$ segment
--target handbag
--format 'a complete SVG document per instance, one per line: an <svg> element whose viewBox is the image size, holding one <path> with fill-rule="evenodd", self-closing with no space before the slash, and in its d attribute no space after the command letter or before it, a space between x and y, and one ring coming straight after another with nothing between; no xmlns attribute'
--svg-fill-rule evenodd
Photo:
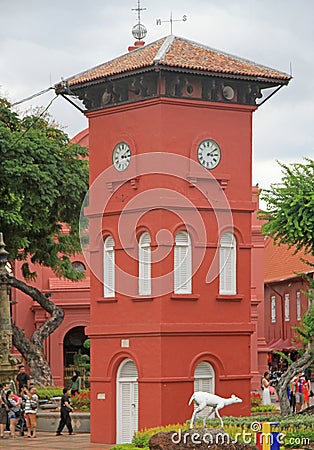
<svg viewBox="0 0 314 450"><path fill-rule="evenodd" d="M31 399L30 404L31 409L35 410L36 408L37 410L37 402L32 400Z"/></svg>
<svg viewBox="0 0 314 450"><path fill-rule="evenodd" d="M314 394L312 390L310 390L309 396L312 397L314 396Z"/></svg>

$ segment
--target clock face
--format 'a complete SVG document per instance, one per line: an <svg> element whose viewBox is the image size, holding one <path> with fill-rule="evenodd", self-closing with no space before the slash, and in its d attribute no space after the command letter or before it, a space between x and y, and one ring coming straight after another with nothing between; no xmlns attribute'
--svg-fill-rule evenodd
<svg viewBox="0 0 314 450"><path fill-rule="evenodd" d="M112 157L113 163L114 166L117 171L122 171L126 170L130 163L131 159L131 152L130 148L128 144L124 142L119 142L114 148Z"/></svg>
<svg viewBox="0 0 314 450"><path fill-rule="evenodd" d="M197 154L198 160L202 166L208 169L214 169L219 164L221 157L221 151L219 146L214 140L210 139L204 139L199 145L197 150Z"/></svg>

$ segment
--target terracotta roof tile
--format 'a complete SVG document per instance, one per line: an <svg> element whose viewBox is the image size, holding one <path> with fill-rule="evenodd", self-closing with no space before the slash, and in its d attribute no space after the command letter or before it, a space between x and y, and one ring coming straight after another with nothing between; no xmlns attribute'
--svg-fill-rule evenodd
<svg viewBox="0 0 314 450"><path fill-rule="evenodd" d="M272 239L267 238L265 245L264 258L264 282L281 281L295 277L300 273L307 273L314 272L314 268L301 261L302 258L311 262L314 263L314 257L310 255L306 255L301 252L294 254L294 248L289 249L287 245L283 245L279 246L274 244Z"/></svg>
<svg viewBox="0 0 314 450"><path fill-rule="evenodd" d="M107 77L145 68L153 67L157 65L172 68L178 68L190 70L196 70L212 74L227 74L240 77L241 78L246 77L261 78L265 81L278 80L283 83L287 83L291 77L287 74L242 58L237 57L185 39L173 36L168 36L145 46L139 48L121 56L75 76L67 80L70 86L98 80Z"/></svg>
<svg viewBox="0 0 314 450"><path fill-rule="evenodd" d="M90 81L130 71L146 67L152 66L154 58L164 40L164 38L153 43L123 55L113 60L107 62L80 74L69 79L69 85L73 85Z"/></svg>

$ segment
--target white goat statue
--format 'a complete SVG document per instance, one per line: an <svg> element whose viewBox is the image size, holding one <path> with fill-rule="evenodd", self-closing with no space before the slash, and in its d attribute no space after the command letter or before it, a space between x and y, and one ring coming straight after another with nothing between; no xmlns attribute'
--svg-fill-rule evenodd
<svg viewBox="0 0 314 450"><path fill-rule="evenodd" d="M220 415L218 411L224 407L233 404L238 403L242 403L242 399L239 398L233 394L232 394L230 398L223 398L217 395L211 393L205 392L198 392L194 392L189 401L189 406L194 401L197 406L194 411L191 420L190 424L190 428L193 428L195 417L196 415L208 406L211 407L209 413L205 416L203 420L203 425L205 429L206 425L206 421L209 416L214 412L219 419L223 429L224 425Z"/></svg>

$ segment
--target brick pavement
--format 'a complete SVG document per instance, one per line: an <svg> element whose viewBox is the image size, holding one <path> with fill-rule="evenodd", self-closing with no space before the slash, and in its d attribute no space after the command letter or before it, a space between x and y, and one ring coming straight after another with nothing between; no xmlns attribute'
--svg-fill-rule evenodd
<svg viewBox="0 0 314 450"><path fill-rule="evenodd" d="M70 436L66 432L61 436L56 436L55 433L43 432L37 432L37 439L31 438L27 438L18 436L14 439L10 438L0 440L0 447L4 449L18 450L25 449L50 450L60 450L67 449L65 450L78 449L86 450L90 449L110 450L113 445L101 444L94 444L90 443L90 434L84 433L80 433Z"/></svg>

